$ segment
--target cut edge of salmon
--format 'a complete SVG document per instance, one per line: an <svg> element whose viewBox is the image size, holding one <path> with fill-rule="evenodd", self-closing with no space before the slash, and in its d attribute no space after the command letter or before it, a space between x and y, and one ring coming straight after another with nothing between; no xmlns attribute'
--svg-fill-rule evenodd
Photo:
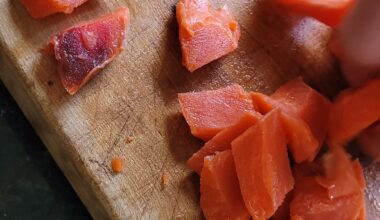
<svg viewBox="0 0 380 220"><path fill-rule="evenodd" d="M222 219L239 219L244 220L249 218L249 214L245 206L243 199L241 195L234 161L231 150L225 150L227 151L220 152L212 156L208 156L204 158L204 166L201 173L200 189L201 193L200 204L206 219L213 219L217 220Z"/></svg>
<svg viewBox="0 0 380 220"><path fill-rule="evenodd" d="M293 189L294 181L291 171L290 164L287 152L286 145L285 134L280 122L280 109L275 109L266 115L257 123L248 129L241 135L232 142L232 151L236 166L240 186L243 198L247 208L253 218L262 219L271 217L284 200L287 193ZM266 155L262 152L259 153L255 152L256 148L251 145L254 144L267 144L268 141L272 141L275 139L264 139L264 134L268 134L266 129L267 123L271 123L276 124L278 135L276 137L278 144L282 145L283 149L275 151L283 157L281 158L276 157L276 160L266 160L266 157L273 157L272 153L273 149L267 149L263 147L260 149L269 155ZM248 171L254 169L252 166L256 166L255 163L270 163L270 165L259 165L256 168L262 171L260 175L265 175L266 178L257 177L258 173L250 173ZM255 160L255 158L247 158L252 154L256 155L260 161ZM259 192L257 187L264 184L260 190L264 189L264 192ZM262 137L250 137L250 136L258 134ZM261 182L260 184L252 185L255 181ZM279 183L283 184L281 190L279 187ZM249 142L250 146L244 146ZM243 149L244 150L249 152L242 153ZM274 164L275 161L282 164ZM248 173L243 173L244 169ZM273 179L282 179L278 181ZM280 173L279 169L283 169ZM256 196L260 194L259 198ZM274 171L270 169L276 169ZM272 135L273 130L271 130Z"/></svg>
<svg viewBox="0 0 380 220"><path fill-rule="evenodd" d="M251 92L250 94L253 100L254 105L258 108L260 113L265 114L277 108L281 109L281 121L285 128L287 136L288 142L288 147L292 154L294 160L298 163L305 161L313 161L317 155L321 147L319 143L312 133L312 132L308 124L303 120L292 112L293 111L280 102L268 96L261 93L255 92ZM297 129L297 131L302 131L295 133L295 128L304 128L302 129ZM306 143L301 144L300 140ZM302 136L301 140L299 136Z"/></svg>
<svg viewBox="0 0 380 220"><path fill-rule="evenodd" d="M203 166L204 158L211 155L215 154L215 153L231 149L231 142L246 130L254 124L262 117L259 113L252 111L253 112L248 112L242 116L238 122L230 127L224 129L215 135L212 139L205 143L205 145L190 157L187 162L188 166L197 173L200 174Z"/></svg>
<svg viewBox="0 0 380 220"><path fill-rule="evenodd" d="M284 106L289 108L294 114L298 116L308 124L311 131L318 143L319 148L323 145L327 135L328 129L329 118L332 105L331 101L329 100L312 87L305 83L301 76L287 82L278 88L270 97L279 102Z"/></svg>
<svg viewBox="0 0 380 220"><path fill-rule="evenodd" d="M254 107L252 101L248 95L240 85L236 84L233 84L228 86L214 90L209 90L198 92L179 93L178 98L181 112L190 128L192 135L205 141L209 141L218 133L222 130L226 128L231 126L238 121L243 114L254 111ZM237 118L233 124L226 125L222 127L213 127L208 125L208 127L203 127L206 125L199 126L199 118L196 120L192 120L196 117L191 116L195 114L193 110L191 109L192 105L184 105L187 103L186 98L192 96L199 96L196 98L192 97L188 99L196 100L203 96L209 96L213 99L218 99L221 93L224 97L226 92L229 92L229 95L237 96L233 97L239 99L240 104L245 105L244 113L242 109L240 109L241 115ZM209 114L209 107L204 109L208 113L201 115L205 115ZM202 103L203 106L206 103Z"/></svg>

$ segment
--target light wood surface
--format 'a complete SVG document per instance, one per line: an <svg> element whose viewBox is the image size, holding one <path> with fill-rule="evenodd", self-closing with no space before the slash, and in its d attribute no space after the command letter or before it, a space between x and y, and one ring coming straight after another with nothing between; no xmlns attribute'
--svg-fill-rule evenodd
<svg viewBox="0 0 380 220"><path fill-rule="evenodd" d="M199 204L199 180L186 166L185 161L201 146L202 142L192 137L184 120L179 113L176 94L182 92L216 88L236 82L248 89L269 93L289 79L302 74L308 83L331 98L343 84L334 61L326 46L331 33L327 27L310 19L303 19L280 14L267 0L249 0L235 1L213 0L214 6L221 6L225 1L241 25L242 35L237 51L191 74L182 67L178 39L178 29L175 17L175 5L178 0L92 0L80 7L71 15L55 15L39 20L32 19L20 3L14 0L1 0L0 5L0 24L1 67L0 76L92 215L97 219L202 219ZM38 52L52 34L60 30L111 11L120 6L129 6L131 23L125 51L95 78L74 96L68 95L61 85L56 70L54 58ZM120 174L114 175L110 169L111 159L116 156L125 157L125 170ZM165 171L170 175L170 183L162 188L161 177Z"/></svg>

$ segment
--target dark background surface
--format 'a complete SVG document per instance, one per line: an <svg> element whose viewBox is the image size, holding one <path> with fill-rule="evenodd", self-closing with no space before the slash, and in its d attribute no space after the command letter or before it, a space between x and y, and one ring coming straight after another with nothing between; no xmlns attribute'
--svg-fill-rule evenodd
<svg viewBox="0 0 380 220"><path fill-rule="evenodd" d="M72 220L79 219L92 219L87 211L56 164L43 144L30 125L17 105L0 80L0 219L68 219Z"/></svg>

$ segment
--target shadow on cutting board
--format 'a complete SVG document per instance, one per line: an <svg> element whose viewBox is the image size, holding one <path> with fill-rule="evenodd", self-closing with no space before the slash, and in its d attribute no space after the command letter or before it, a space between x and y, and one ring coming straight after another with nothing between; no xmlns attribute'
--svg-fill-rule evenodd
<svg viewBox="0 0 380 220"><path fill-rule="evenodd" d="M346 85L340 72L338 63L329 50L329 43L331 35L331 29L313 19L301 16L297 16L286 11L281 8L272 1L259 0L252 13L253 19L252 27L246 27L247 34L262 52L262 56L268 57L268 62L272 62L271 66L281 82L277 87L285 82L298 76L302 76L306 82L331 99ZM273 84L273 81L267 81L266 84Z"/></svg>
<svg viewBox="0 0 380 220"><path fill-rule="evenodd" d="M54 103L61 103L71 97L66 91L61 82L57 68L58 64L54 57L41 51L38 61L34 64L33 73L36 77L34 78L39 81L39 85L41 85L45 92Z"/></svg>
<svg viewBox="0 0 380 220"><path fill-rule="evenodd" d="M177 162L186 164L186 162L191 156L194 153L203 145L203 141L196 138L191 134L189 127L186 122L182 116L179 112L178 114L174 114L168 117L166 122L167 126L167 132L169 139L169 149L171 153ZM194 201L194 203L199 203L200 196L199 187L199 177L196 173L192 172L181 180L180 187L181 191Z"/></svg>
<svg viewBox="0 0 380 220"><path fill-rule="evenodd" d="M185 163L191 156L194 153L203 145L203 142L192 135L188 126L181 113L177 113L169 116L166 120L167 132L169 140L169 149L171 153L177 162L181 163Z"/></svg>
<svg viewBox="0 0 380 220"><path fill-rule="evenodd" d="M338 91L345 86L336 61L328 49L328 44L331 33L327 27L314 20L307 18L291 16L278 10L272 1L259 0L249 3L249 8L241 11L236 16L240 24L242 33L237 50L197 70L193 73L189 73L181 64L181 52L178 37L178 24L175 17L175 5L172 6L172 15L166 22L166 29L162 35L159 52L162 56L160 62L160 71L156 77L156 86L161 93L166 104L176 101L176 93L220 88L237 82L248 90L253 90L269 94L285 82L298 76L303 76L304 80L332 99Z"/></svg>

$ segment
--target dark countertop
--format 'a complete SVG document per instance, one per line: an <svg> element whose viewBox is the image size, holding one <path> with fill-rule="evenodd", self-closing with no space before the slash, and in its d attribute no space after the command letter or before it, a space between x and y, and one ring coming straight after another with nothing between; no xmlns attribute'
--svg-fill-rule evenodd
<svg viewBox="0 0 380 220"><path fill-rule="evenodd" d="M72 220L79 219L83 220L91 218L89 214L52 158L47 150L2 83L0 81L0 219L68 219Z"/></svg>

